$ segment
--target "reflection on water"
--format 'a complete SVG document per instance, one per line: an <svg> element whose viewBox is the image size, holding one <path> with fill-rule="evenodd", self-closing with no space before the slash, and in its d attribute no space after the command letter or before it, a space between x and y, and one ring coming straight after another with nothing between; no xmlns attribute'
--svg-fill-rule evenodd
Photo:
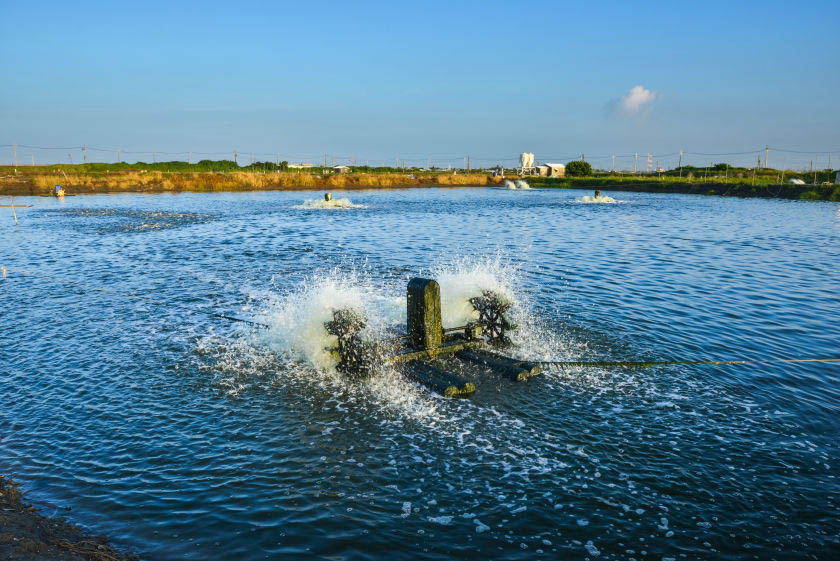
<svg viewBox="0 0 840 561"><path fill-rule="evenodd" d="M354 191L358 212L301 212L298 192L73 197L55 211L55 202L35 198L19 228L0 238L2 264L179 304L171 308L13 275L0 283L4 304L0 341L4 406L0 410L0 471L16 473L40 500L71 509L71 519L145 552L148 559L379 558L682 558L819 556L837 546L838 365L676 366L650 369L552 368L524 385L482 374L470 400L445 400L384 369L365 382L349 382L335 373L325 349L331 342L322 328L334 304L364 310L372 339L399 333L405 320L405 284L411 276L432 276L441 283L444 324L459 325L472 314L466 299L488 288L514 301L514 356L543 360L836 357L840 248L836 204L621 193L626 205L579 205L580 191L530 189L514 196L500 189ZM208 309L269 323L267 331L206 319Z"/></svg>

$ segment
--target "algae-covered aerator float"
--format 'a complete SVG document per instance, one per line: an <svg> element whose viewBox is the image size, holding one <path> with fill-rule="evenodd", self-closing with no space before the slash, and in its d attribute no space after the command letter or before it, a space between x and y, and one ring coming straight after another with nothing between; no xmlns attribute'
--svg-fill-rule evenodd
<svg viewBox="0 0 840 561"><path fill-rule="evenodd" d="M470 299L470 303L478 314L478 319L460 327L446 329L442 327L440 295L440 285L433 279L413 278L407 285L407 335L393 340L378 342L364 341L361 334L366 325L365 318L352 309L333 310L333 319L325 324L326 331L337 338L336 347L331 349L337 362L337 371L349 376L358 377L368 375L379 365L391 363L405 376L447 397L467 397L476 391L473 379L489 372L520 382L540 373L540 367L535 363L515 360L490 350L511 345L506 332L516 328L505 316L511 304L496 293L485 291L479 296Z"/></svg>

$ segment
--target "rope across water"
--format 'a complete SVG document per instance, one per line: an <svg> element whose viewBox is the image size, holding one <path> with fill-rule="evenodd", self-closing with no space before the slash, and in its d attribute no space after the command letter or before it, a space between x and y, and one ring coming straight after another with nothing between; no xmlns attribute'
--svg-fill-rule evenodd
<svg viewBox="0 0 840 561"><path fill-rule="evenodd" d="M587 367L625 367L648 368L654 366L679 365L730 365L739 364L806 363L810 362L817 363L823 363L840 362L840 358L817 358L815 359L767 359L745 360L698 360L688 361L684 360L674 361L534 361L534 363L544 366Z"/></svg>

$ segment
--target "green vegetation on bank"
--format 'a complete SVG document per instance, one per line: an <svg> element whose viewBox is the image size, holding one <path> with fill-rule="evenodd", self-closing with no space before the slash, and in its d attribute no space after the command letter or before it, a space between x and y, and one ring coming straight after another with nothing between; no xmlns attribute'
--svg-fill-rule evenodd
<svg viewBox="0 0 840 561"><path fill-rule="evenodd" d="M494 185L502 181L497 169L449 170L391 167L350 166L345 173L338 173L330 167L292 167L286 162L256 162L243 167L233 160L202 160L195 163L177 161L161 162L60 164L37 166L0 166L0 194L19 195L51 194L56 183L64 186L69 194L101 192L153 192L255 190L286 188L342 188L432 186L471 186ZM840 186L831 183L835 180L835 170L800 171L733 167L724 163L702 168L691 166L651 173L610 172L595 170L586 161L573 161L566 164L566 177L556 178L530 176L525 179L534 187L555 188L576 188L587 187L624 191L840 201ZM514 170L504 170L509 179L517 177ZM804 184L790 184L791 179L800 180Z"/></svg>
<svg viewBox="0 0 840 561"><path fill-rule="evenodd" d="M762 183L739 180L720 181L716 178L712 180L700 181L683 178L666 176L659 177L608 175L585 177L565 177L561 178L533 177L527 178L530 185L537 188L563 188L568 189L589 187L607 190L661 193L674 193L747 197L840 201L840 185L826 183L820 184Z"/></svg>

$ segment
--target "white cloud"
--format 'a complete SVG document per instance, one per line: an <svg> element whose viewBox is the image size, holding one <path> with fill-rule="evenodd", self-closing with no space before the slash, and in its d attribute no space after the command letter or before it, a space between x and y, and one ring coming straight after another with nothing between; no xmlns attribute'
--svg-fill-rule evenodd
<svg viewBox="0 0 840 561"><path fill-rule="evenodd" d="M619 107L624 113L632 115L639 112L654 101L660 95L656 92L653 92L640 85L638 85L631 88L628 94L622 97L619 101Z"/></svg>

